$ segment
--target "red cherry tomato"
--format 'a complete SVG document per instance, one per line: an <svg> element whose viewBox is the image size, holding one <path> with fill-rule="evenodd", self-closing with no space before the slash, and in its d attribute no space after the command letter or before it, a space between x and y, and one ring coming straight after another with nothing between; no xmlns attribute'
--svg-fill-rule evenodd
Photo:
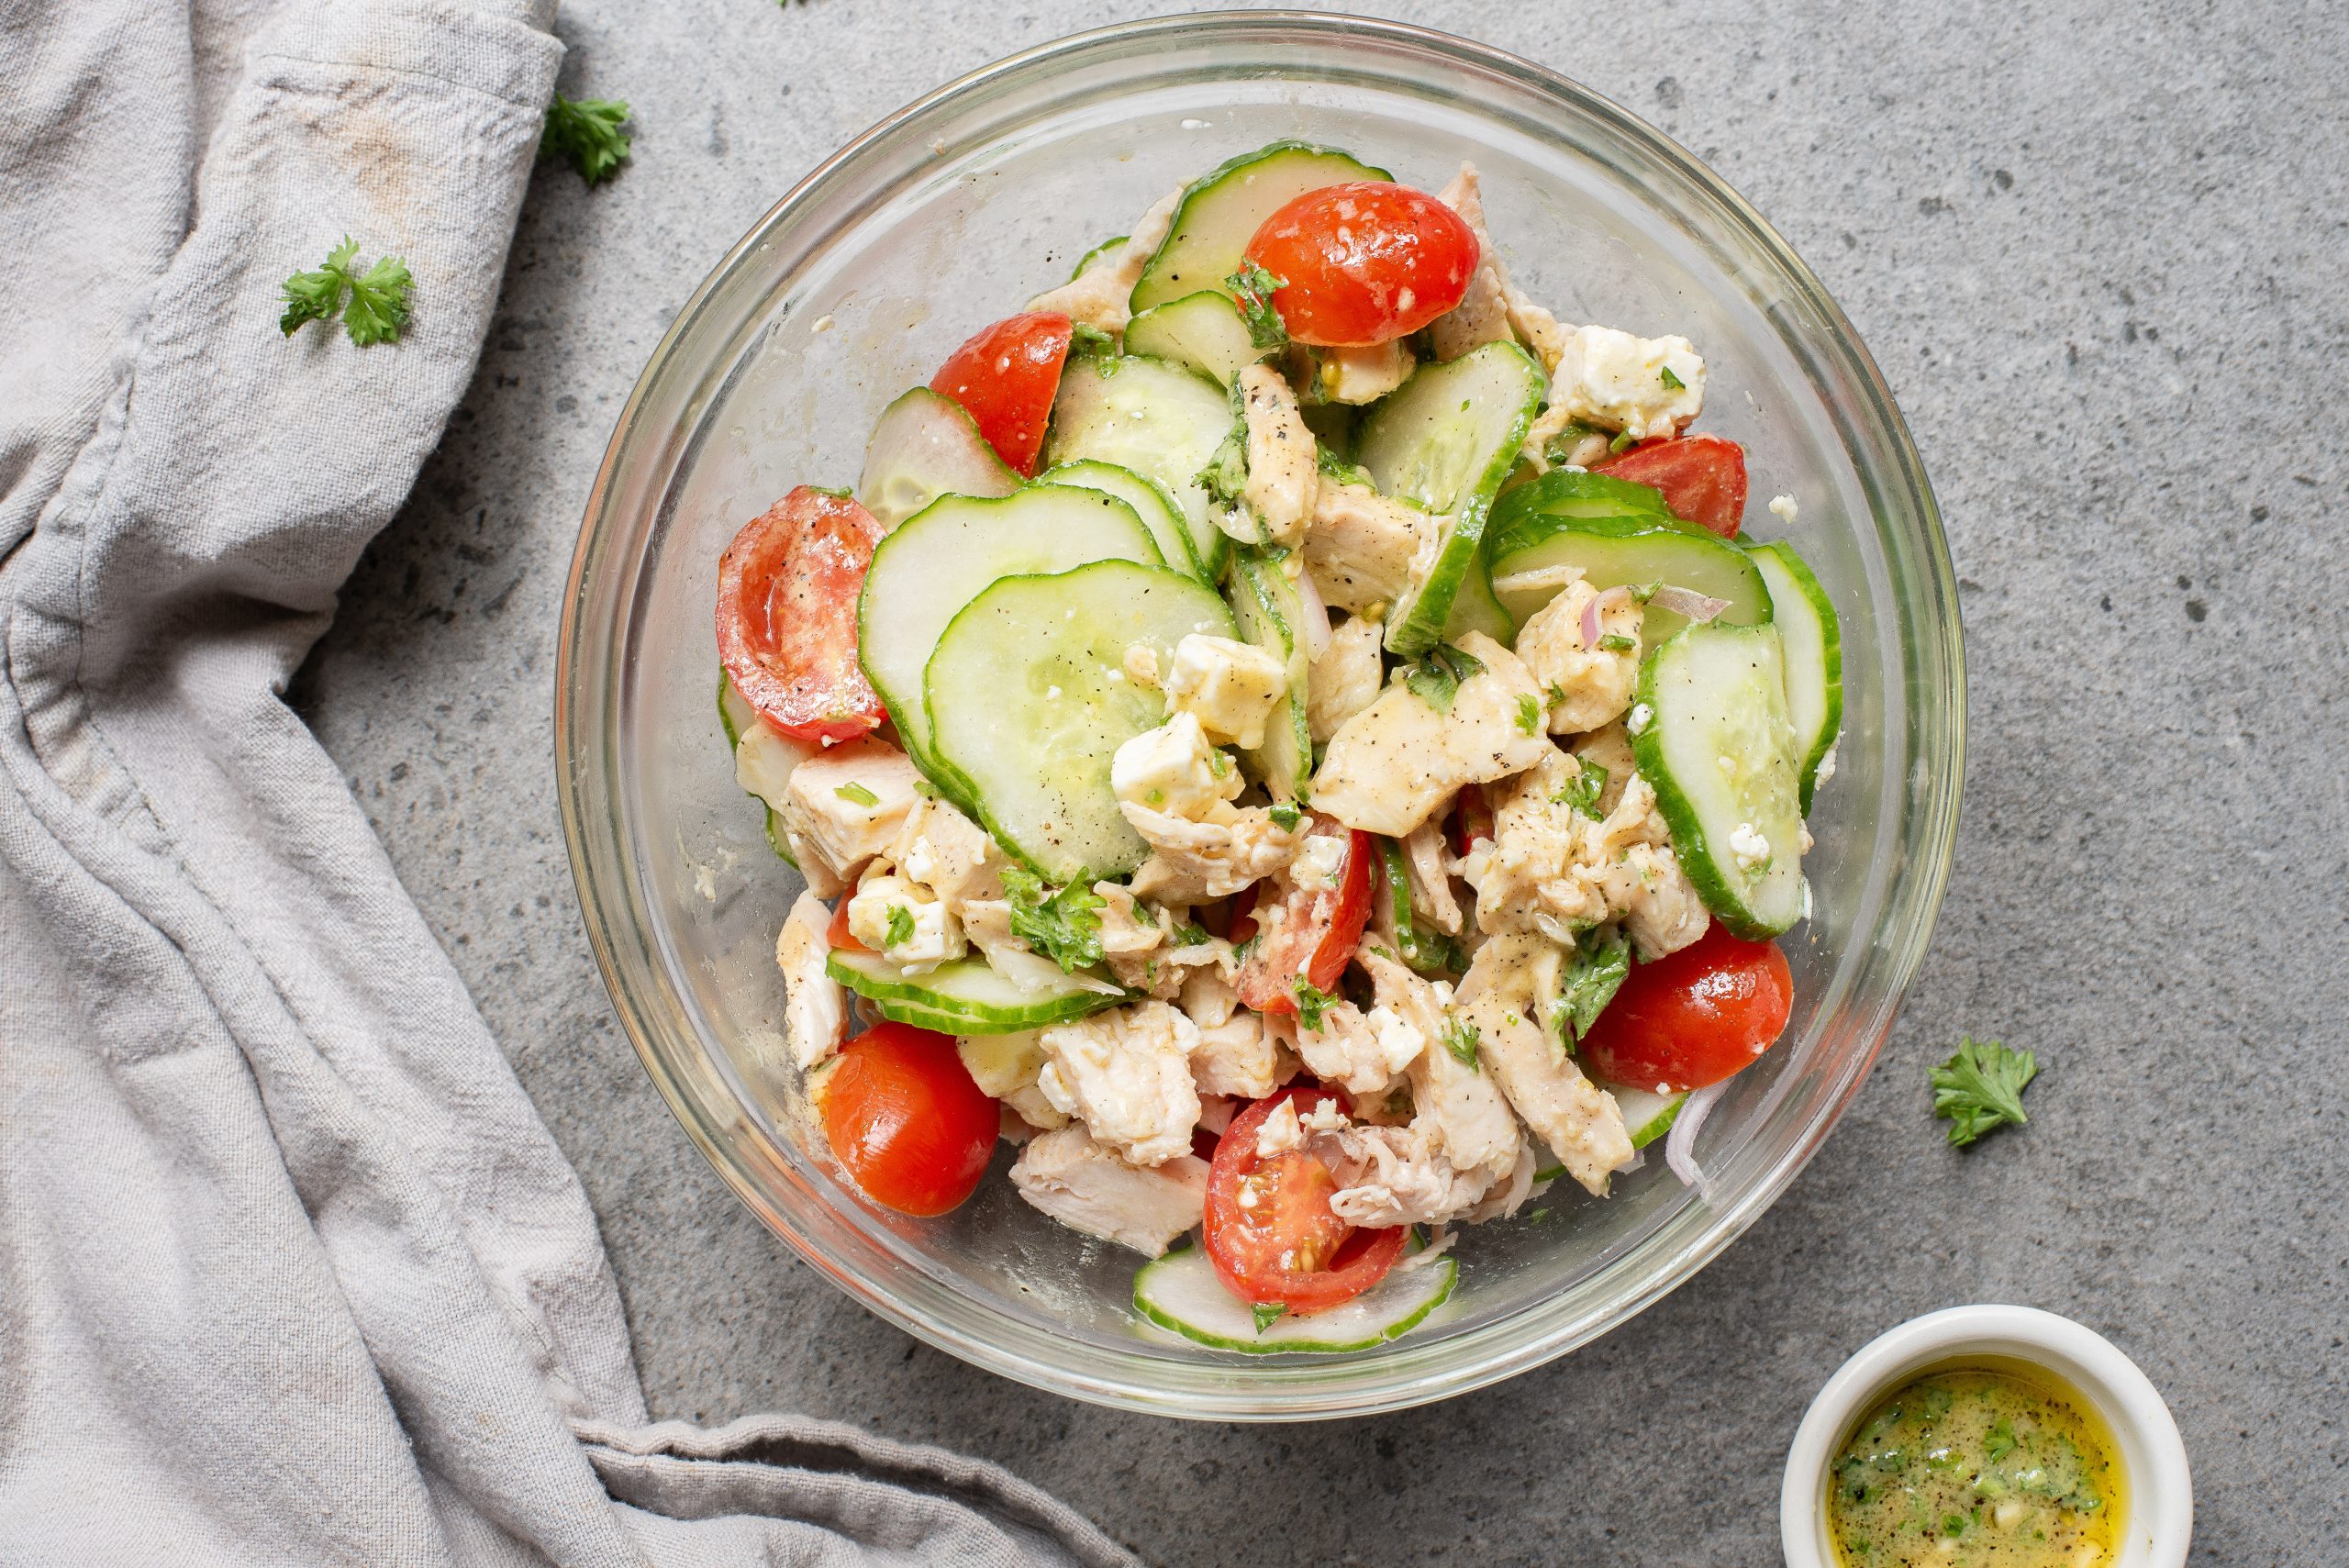
<svg viewBox="0 0 2349 1568"><path fill-rule="evenodd" d="M1281 1304L1300 1315L1326 1310L1363 1293L1386 1275L1404 1248L1407 1228L1357 1229L1329 1207L1337 1184L1326 1164L1300 1149L1261 1160L1256 1151L1257 1129L1277 1104L1293 1099L1302 1113L1322 1098L1342 1098L1327 1089L1293 1085L1241 1111L1218 1144L1209 1172L1202 1235L1205 1249L1224 1285L1244 1299L1262 1305Z"/></svg>
<svg viewBox="0 0 2349 1568"><path fill-rule="evenodd" d="M863 735L881 725L885 712L858 662L856 613L864 574L883 529L856 501L802 485L742 528L721 559L717 606L717 634L721 661L738 693L779 730L800 740L836 743Z"/></svg>
<svg viewBox="0 0 2349 1568"><path fill-rule="evenodd" d="M1329 186L1302 194L1267 217L1246 246L1246 258L1282 281L1273 300L1290 336L1302 343L1327 346L1371 346L1414 332L1461 303L1481 255L1472 228L1447 205L1421 192L1386 182L1357 182Z"/></svg>
<svg viewBox="0 0 2349 1568"><path fill-rule="evenodd" d="M838 900L826 931L826 940L829 948L854 951L870 951L852 932L849 922L850 895L844 893Z"/></svg>
<svg viewBox="0 0 2349 1568"><path fill-rule="evenodd" d="M1789 1016L1793 990L1787 962L1774 942L1740 940L1716 923L1696 943L1663 958L1633 965L1627 979L1579 1046L1584 1062L1602 1081L1658 1092L1698 1089L1726 1079L1754 1061L1779 1037Z"/></svg>
<svg viewBox="0 0 2349 1568"><path fill-rule="evenodd" d="M971 415L980 432L1005 462L1024 476L1033 475L1073 333L1072 317L1058 312L1029 312L986 327L951 354L930 384L931 389L956 401Z"/></svg>
<svg viewBox="0 0 2349 1568"><path fill-rule="evenodd" d="M1454 855L1465 858L1475 841L1495 838L1495 818L1487 797L1481 785L1471 784L1463 787L1457 795L1451 829Z"/></svg>
<svg viewBox="0 0 2349 1568"><path fill-rule="evenodd" d="M830 1148L863 1192L883 1206L909 1215L930 1217L948 1212L970 1197L985 1171L1001 1124L997 1104L976 1086L949 1036L891 1022L881 1024L846 1045L823 1085L821 1115Z"/></svg>
<svg viewBox="0 0 2349 1568"><path fill-rule="evenodd" d="M1725 538L1735 539L1740 529L1748 490L1743 450L1738 443L1715 435L1700 434L1642 443L1595 463L1592 471L1658 489L1672 513Z"/></svg>
<svg viewBox="0 0 2349 1568"><path fill-rule="evenodd" d="M1332 886L1309 890L1290 885L1284 877L1264 898L1278 901L1281 913L1277 919L1260 920L1253 912L1232 917L1232 940L1243 941L1265 929L1264 937L1240 967L1234 984L1243 1003L1260 1012L1296 1014L1296 983L1299 975L1322 993L1334 990L1364 930L1371 912L1371 871L1378 851L1370 834L1347 829L1334 818L1316 813L1308 832L1327 835L1346 834L1349 847Z"/></svg>

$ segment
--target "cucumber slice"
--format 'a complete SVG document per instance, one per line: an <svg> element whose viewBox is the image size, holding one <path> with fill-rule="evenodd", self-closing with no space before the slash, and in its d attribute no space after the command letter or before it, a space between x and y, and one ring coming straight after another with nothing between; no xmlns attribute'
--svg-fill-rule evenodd
<svg viewBox="0 0 2349 1568"><path fill-rule="evenodd" d="M1054 884L1123 875L1142 862L1148 848L1119 813L1109 779L1111 757L1121 743L1163 721L1164 704L1155 692L1138 689L1122 673L1125 651L1137 642L1152 648L1165 669L1182 638L1194 632L1233 637L1231 614L1214 591L1188 575L1129 562L1103 560L1054 575L1011 577L994 583L960 611L939 639L923 682L933 757L953 777L958 793L1005 848Z"/></svg>
<svg viewBox="0 0 2349 1568"><path fill-rule="evenodd" d="M1070 275L1070 281L1074 282L1097 267L1114 263L1130 241L1127 236L1118 236L1105 240L1095 246L1081 258Z"/></svg>
<svg viewBox="0 0 2349 1568"><path fill-rule="evenodd" d="M1403 845L1393 839L1380 838L1381 867L1400 958L1419 974L1447 977L1465 965L1458 945L1438 929L1419 929L1413 907L1410 879Z"/></svg>
<svg viewBox="0 0 2349 1568"><path fill-rule="evenodd" d="M1447 617L1443 640L1455 643L1469 631L1481 632L1505 646L1514 644L1519 623L1494 593L1487 556L1491 541L1488 534L1479 541L1475 559L1462 579Z"/></svg>
<svg viewBox="0 0 2349 1568"><path fill-rule="evenodd" d="M1665 1095L1627 1086L1606 1084L1600 1086L1615 1098L1634 1150L1642 1148L1666 1135L1688 1095L1685 1091Z"/></svg>
<svg viewBox="0 0 2349 1568"><path fill-rule="evenodd" d="M1424 581L1407 589L1388 616L1386 645L1397 654L1413 658L1435 645L1447 632L1455 601L1478 563L1479 545L1493 498L1510 473L1547 382L1539 363L1514 343L1489 343L1446 363L1424 366L1401 388L1372 407L1357 433L1355 458L1384 495L1410 500L1448 517L1434 563ZM1474 589L1464 614L1505 628L1498 635L1506 641L1515 628L1504 619L1497 621Z"/></svg>
<svg viewBox="0 0 2349 1568"><path fill-rule="evenodd" d="M875 550L858 604L859 662L896 724L907 752L934 779L941 776L931 752L929 720L922 703L924 673L941 634L961 610L996 579L1060 572L1095 561L1119 558L1157 567L1162 558L1148 530L1128 503L1100 490L1041 484L996 499L942 496L883 540Z"/></svg>
<svg viewBox="0 0 2349 1568"><path fill-rule="evenodd" d="M1649 514L1671 517L1660 492L1650 486L1599 473L1554 470L1509 491L1506 505L1497 505L1493 517L1494 533L1505 532L1509 522L1525 512L1542 512L1564 517L1584 517Z"/></svg>
<svg viewBox="0 0 2349 1568"><path fill-rule="evenodd" d="M1776 541L1747 546L1748 551L1767 586L1786 651L1788 707L1800 769L1800 806L1806 817L1811 808L1819 770L1840 733L1842 706L1842 666L1839 622L1831 602L1815 576L1789 544Z"/></svg>
<svg viewBox="0 0 2349 1568"><path fill-rule="evenodd" d="M1751 939L1772 937L1790 928L1802 914L1801 817L1795 734L1787 716L1786 662L1780 631L1774 626L1735 626L1714 623L1682 629L1643 660L1629 726L1639 773L1652 784L1683 868L1712 913L1734 933ZM1745 851L1758 834L1760 854Z"/></svg>
<svg viewBox="0 0 2349 1568"><path fill-rule="evenodd" d="M1364 1294L1323 1312L1303 1317L1285 1314L1259 1329L1252 1305L1224 1287L1203 1247L1194 1246L1146 1262L1136 1274L1132 1296L1135 1311L1150 1322L1205 1346L1249 1354L1351 1352L1373 1349L1397 1338L1424 1321L1448 1298L1457 1280L1457 1261L1448 1254L1417 1269L1397 1268Z"/></svg>
<svg viewBox="0 0 2349 1568"><path fill-rule="evenodd" d="M1176 570L1194 570L1196 566L1186 521L1180 509L1161 485L1130 470L1111 463L1085 460L1059 465L1038 475L1036 484L1076 486L1112 495L1132 507L1152 536L1163 563Z"/></svg>
<svg viewBox="0 0 2349 1568"><path fill-rule="evenodd" d="M1301 618L1306 612L1297 589L1283 569L1291 552L1275 550L1238 550L1226 593L1241 638L1285 662L1287 689L1266 721L1264 746L1243 755L1243 767L1277 801L1303 801L1308 793L1313 763L1311 740L1307 719L1309 652Z"/></svg>
<svg viewBox="0 0 2349 1568"><path fill-rule="evenodd" d="M1264 359L1272 350L1255 346L1232 301L1222 293L1204 290L1146 310L1130 319L1123 343L1127 353L1153 356L1199 371L1229 387L1241 369Z"/></svg>
<svg viewBox="0 0 2349 1568"><path fill-rule="evenodd" d="M1144 267L1130 301L1136 313L1202 290L1225 291L1227 278L1240 269L1248 242L1267 217L1296 196L1322 186L1356 181L1390 181L1393 176L1339 150L1286 139L1234 158L1194 181L1186 190L1174 215L1167 237Z"/></svg>
<svg viewBox="0 0 2349 1568"><path fill-rule="evenodd" d="M1023 990L976 957L950 962L923 973L908 973L876 953L833 949L827 958L827 972L832 978L867 1000L886 1018L951 1035L1012 1034L1066 1021L1125 1002L1129 998L1087 988L1070 976L1034 991Z"/></svg>
<svg viewBox="0 0 2349 1568"><path fill-rule="evenodd" d="M1232 428L1233 414L1225 390L1195 371L1157 359L1130 355L1088 357L1064 366L1045 447L1046 462L1054 465L1088 459L1122 466L1157 484L1175 501L1185 518L1192 564L1207 582L1219 580L1228 557L1229 539L1208 517L1208 496L1197 478Z"/></svg>
<svg viewBox="0 0 2349 1568"><path fill-rule="evenodd" d="M1544 568L1569 565L1579 568L1593 587L1670 584L1729 601L1717 623L1756 626L1772 620L1774 602L1761 573L1748 553L1699 528L1653 514L1580 518L1536 512L1515 514L1497 529L1491 544L1490 577L1500 604L1521 620L1538 611L1559 591L1555 585L1512 587L1510 579ZM1650 605L1642 623L1642 641L1650 648L1656 647L1687 624L1685 618Z"/></svg>
<svg viewBox="0 0 2349 1568"><path fill-rule="evenodd" d="M724 669L720 669L718 690L718 707L721 724L735 759L737 783L763 806L766 838L774 853L796 871L798 863L788 846L778 808L791 770L818 748L792 740L760 722L753 707L736 691ZM743 746L745 736L751 740L748 750Z"/></svg>
<svg viewBox="0 0 2349 1568"><path fill-rule="evenodd" d="M1021 486L1021 476L1002 462L962 406L926 386L902 394L884 411L870 438L858 489L859 500L887 531L947 493L987 498L1007 495Z"/></svg>

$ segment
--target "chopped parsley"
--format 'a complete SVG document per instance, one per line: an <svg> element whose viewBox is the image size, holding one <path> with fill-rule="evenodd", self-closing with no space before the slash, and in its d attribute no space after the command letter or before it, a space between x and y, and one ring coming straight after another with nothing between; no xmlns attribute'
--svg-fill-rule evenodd
<svg viewBox="0 0 2349 1568"><path fill-rule="evenodd" d="M1528 736L1539 735L1542 730L1543 710L1539 701L1532 695L1520 695L1517 703L1516 724L1520 732Z"/></svg>
<svg viewBox="0 0 2349 1568"><path fill-rule="evenodd" d="M1619 454L1628 450L1636 443L1636 439L1628 431L1619 432L1610 441L1609 447L1610 453Z"/></svg>
<svg viewBox="0 0 2349 1568"><path fill-rule="evenodd" d="M1241 506L1248 475L1245 450L1245 428L1244 422L1238 424L1215 450L1208 462L1194 478L1214 501L1228 507Z"/></svg>
<svg viewBox="0 0 2349 1568"><path fill-rule="evenodd" d="M865 785L852 781L835 789L834 793L836 796L869 809L879 805L879 797Z"/></svg>
<svg viewBox="0 0 2349 1568"><path fill-rule="evenodd" d="M1660 369L1660 379L1663 385L1671 390L1685 390L1685 384L1673 371L1669 366L1665 365Z"/></svg>
<svg viewBox="0 0 2349 1568"><path fill-rule="evenodd" d="M1342 484L1356 484L1375 489L1375 484L1366 470L1339 456L1329 447L1317 444L1317 466L1320 474Z"/></svg>
<svg viewBox="0 0 2349 1568"><path fill-rule="evenodd" d="M1231 766L1228 754L1219 748L1211 748L1208 752L1208 763L1211 775L1219 780L1229 776Z"/></svg>
<svg viewBox="0 0 2349 1568"><path fill-rule="evenodd" d="M1053 960L1067 973L1098 963L1103 960L1100 911L1107 901L1085 884L1075 882L1048 895L1041 878L1021 867L1008 866L1001 872L1010 908L1009 922L1012 933Z"/></svg>
<svg viewBox="0 0 2349 1568"><path fill-rule="evenodd" d="M1260 949L1263 940L1261 932L1256 932L1237 945L1234 950L1234 959L1236 962L1244 962L1252 957Z"/></svg>
<svg viewBox="0 0 2349 1568"><path fill-rule="evenodd" d="M1952 1120L1947 1140L1954 1147L1965 1147L2001 1125L2022 1125L2029 1120L2021 1104L2021 1094L2039 1070L2033 1052L2010 1050L1996 1040L1980 1043L1967 1036L1948 1062L1930 1070L1936 1116Z"/></svg>
<svg viewBox="0 0 2349 1568"><path fill-rule="evenodd" d="M1118 346L1115 339L1108 333L1097 328L1083 323L1075 323L1073 328L1071 342L1066 355L1072 358L1116 355Z"/></svg>
<svg viewBox="0 0 2349 1568"><path fill-rule="evenodd" d="M1293 989L1303 1027L1311 1030L1319 1031L1329 1008L1341 999L1317 988L1304 973L1294 977Z"/></svg>
<svg viewBox="0 0 2349 1568"><path fill-rule="evenodd" d="M1637 647L1636 639L1619 633L1606 633L1599 638L1598 646L1600 650L1619 652L1634 651Z"/></svg>
<svg viewBox="0 0 2349 1568"><path fill-rule="evenodd" d="M1279 1303L1254 1303L1251 1307L1257 1333L1261 1334L1288 1311L1286 1305Z"/></svg>
<svg viewBox="0 0 2349 1568"><path fill-rule="evenodd" d="M398 340L409 317L408 295L413 279L403 259L386 256L361 273L356 268L357 241L347 234L318 270L296 272L281 285L285 308L280 321L282 334L289 337L312 320L331 320L340 315L352 344L361 347Z"/></svg>
<svg viewBox="0 0 2349 1568"><path fill-rule="evenodd" d="M1585 1037L1628 977L1631 964L1631 943L1620 931L1603 938L1595 930L1582 936L1564 973L1558 1003L1558 1025L1570 1044Z"/></svg>
<svg viewBox="0 0 2349 1568"><path fill-rule="evenodd" d="M1484 662L1449 643L1440 643L1409 670L1405 680L1406 686L1440 714L1450 714L1461 683L1486 672Z"/></svg>
<svg viewBox="0 0 2349 1568"><path fill-rule="evenodd" d="M548 107L539 151L540 157L555 156L568 160L590 186L610 177L630 154L631 139L620 128L630 117L629 106L623 101L595 99L572 100L558 92Z"/></svg>
<svg viewBox="0 0 2349 1568"><path fill-rule="evenodd" d="M1274 294L1286 284L1259 264L1250 261L1226 280L1253 347L1267 350L1286 347L1290 338L1273 301Z"/></svg>
<svg viewBox="0 0 2349 1568"><path fill-rule="evenodd" d="M1285 831L1294 830L1301 820L1302 814L1300 808L1293 802L1278 802L1268 807L1268 814L1272 821Z"/></svg>
<svg viewBox="0 0 2349 1568"><path fill-rule="evenodd" d="M1577 757L1578 772L1573 782L1553 794L1551 804L1567 806L1594 820L1601 817L1598 803L1609 779L1609 771L1600 764Z"/></svg>
<svg viewBox="0 0 2349 1568"><path fill-rule="evenodd" d="M1543 459L1553 467L1566 465L1582 442L1591 437L1601 433L1591 427L1578 422L1565 424L1544 446Z"/></svg>
<svg viewBox="0 0 2349 1568"><path fill-rule="evenodd" d="M1480 1031L1473 1022L1454 1014L1447 1013L1442 1030L1442 1044L1448 1052L1463 1063L1471 1067L1477 1066Z"/></svg>
<svg viewBox="0 0 2349 1568"><path fill-rule="evenodd" d="M1175 927L1172 933L1172 944L1178 949L1202 945L1213 940L1211 934L1202 926L1190 922L1186 922Z"/></svg>
<svg viewBox="0 0 2349 1568"><path fill-rule="evenodd" d="M916 934L915 919L910 910L903 904L893 904L887 908L885 945L891 948L900 948L910 944Z"/></svg>

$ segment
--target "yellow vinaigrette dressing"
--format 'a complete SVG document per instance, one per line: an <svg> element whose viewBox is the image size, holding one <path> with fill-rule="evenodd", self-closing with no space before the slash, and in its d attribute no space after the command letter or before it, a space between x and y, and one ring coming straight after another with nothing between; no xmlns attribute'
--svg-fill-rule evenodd
<svg viewBox="0 0 2349 1568"><path fill-rule="evenodd" d="M2112 1437L2091 1404L2039 1368L1982 1359L1920 1373L1880 1400L1863 1417L1830 1467L1828 1529L1842 1568L2109 1568L2117 1559L2125 1517L2124 1479Z"/></svg>

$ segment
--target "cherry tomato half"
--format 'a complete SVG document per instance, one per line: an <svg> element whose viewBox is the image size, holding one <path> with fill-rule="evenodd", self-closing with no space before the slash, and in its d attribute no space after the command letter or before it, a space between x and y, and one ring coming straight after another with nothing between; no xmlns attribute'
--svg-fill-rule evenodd
<svg viewBox="0 0 2349 1568"><path fill-rule="evenodd" d="M880 726L885 711L859 665L856 613L863 577L883 529L855 500L802 485L742 528L721 559L717 606L717 637L722 662L739 694L776 728L797 739L835 743L863 735Z"/></svg>
<svg viewBox="0 0 2349 1568"><path fill-rule="evenodd" d="M1264 219L1246 247L1246 258L1283 282L1272 298L1291 338L1320 346L1372 346L1413 333L1461 303L1481 255L1475 231L1451 207L1425 193L1385 182L1355 182L1304 192Z"/></svg>
<svg viewBox="0 0 2349 1568"><path fill-rule="evenodd" d="M1585 1062L1600 1080L1661 1093L1698 1089L1726 1079L1754 1061L1779 1037L1789 1016L1793 990L1787 962L1774 942L1741 940L1715 923L1698 942L1663 958L1633 965L1626 981L1578 1046Z"/></svg>
<svg viewBox="0 0 2349 1568"><path fill-rule="evenodd" d="M1299 1149L1262 1160L1256 1152L1257 1130L1276 1105L1294 1100L1302 1113L1320 1099L1341 1097L1326 1088L1293 1085L1241 1111L1220 1140L1210 1166L1202 1231L1203 1245L1223 1284L1242 1298L1262 1305L1281 1304L1300 1316L1328 1309L1359 1295L1385 1277L1403 1251L1407 1228L1356 1229L1330 1209L1336 1181L1321 1160Z"/></svg>
<svg viewBox="0 0 2349 1568"><path fill-rule="evenodd" d="M853 935L849 923L849 909L853 888L839 896L826 932L827 944L830 949L856 951L870 951Z"/></svg>
<svg viewBox="0 0 2349 1568"><path fill-rule="evenodd" d="M1495 836L1495 817L1488 799L1481 784L1468 784L1458 792L1451 825L1451 836L1454 855L1464 858L1477 840L1492 840Z"/></svg>
<svg viewBox="0 0 2349 1568"><path fill-rule="evenodd" d="M821 1114L830 1149L865 1194L883 1206L910 1215L928 1218L948 1212L970 1197L985 1173L1001 1126L997 1103L980 1090L961 1060L952 1037L886 1021L845 1045L823 1086Z"/></svg>
<svg viewBox="0 0 2349 1568"><path fill-rule="evenodd" d="M1748 486L1743 450L1738 443L1719 436L1701 434L1642 443L1594 464L1592 471L1658 489L1672 513L1725 538L1734 539L1741 528Z"/></svg>
<svg viewBox="0 0 2349 1568"><path fill-rule="evenodd" d="M1033 476L1073 332L1072 318L1062 313L1039 311L1017 316L986 327L951 354L930 384L931 389L960 403L1003 462L1024 476Z"/></svg>
<svg viewBox="0 0 2349 1568"><path fill-rule="evenodd" d="M1296 981L1301 976L1318 990L1330 993L1336 986L1368 923L1372 906L1372 868L1377 858L1376 844L1369 834L1348 829L1332 817L1316 812L1310 820L1309 835L1345 835L1348 847L1332 885L1317 889L1297 888L1283 877L1264 895L1258 910L1277 900L1281 912L1277 919L1259 919L1254 912L1232 917L1232 936L1236 943L1264 931L1264 938L1239 968L1234 985L1243 1003L1260 1012L1289 1014L1297 1013Z"/></svg>

